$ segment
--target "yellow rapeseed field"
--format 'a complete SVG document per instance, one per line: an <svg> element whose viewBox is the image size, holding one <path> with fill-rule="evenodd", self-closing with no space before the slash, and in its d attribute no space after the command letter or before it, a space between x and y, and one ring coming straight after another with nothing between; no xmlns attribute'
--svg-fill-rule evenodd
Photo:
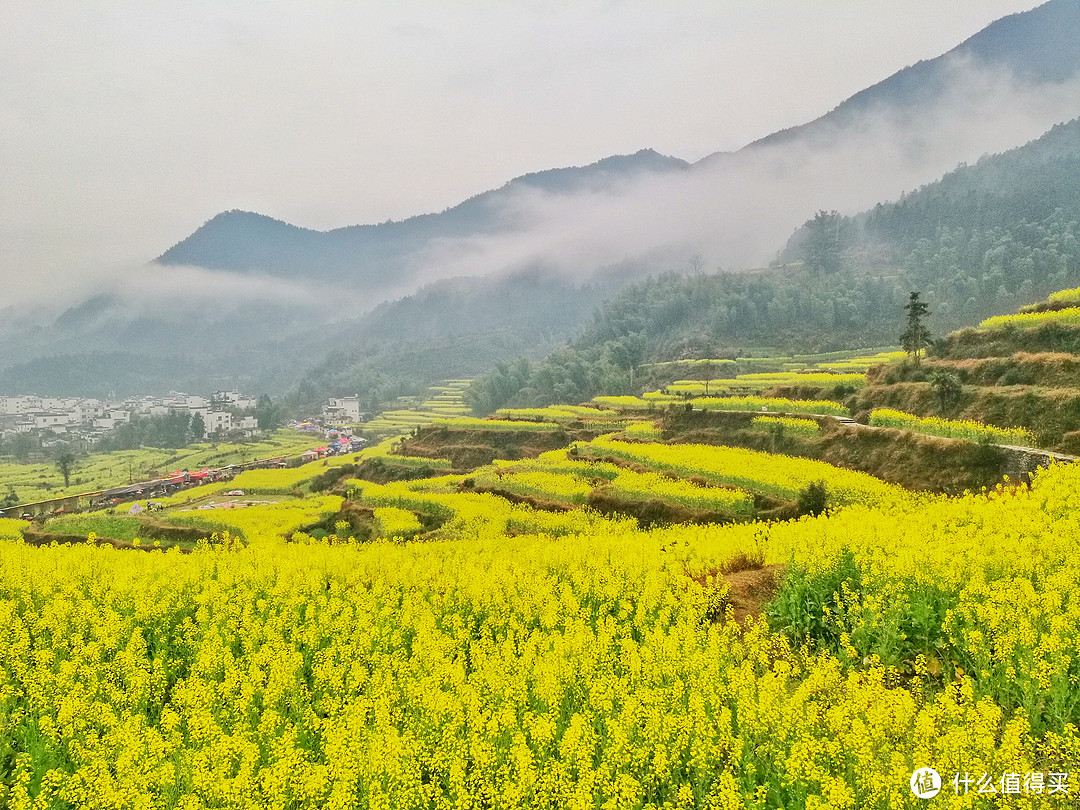
<svg viewBox="0 0 1080 810"><path fill-rule="evenodd" d="M442 542L297 545L285 541L289 526L335 512L342 500L331 496L222 512L248 542L208 545L188 554L75 546L31 547L15 539L20 523L0 525L0 806L10 808L660 808L911 810L915 808L1074 808L1078 782L1080 703L1080 467L1056 467L1037 475L1031 490L1006 488L952 499L914 497L881 483L757 453L746 467L782 488L821 474L846 505L820 517L785 522L673 527L648 531L583 512L539 513L488 495L454 491L452 481L381 485L355 481L352 494L379 510L384 525L413 525L405 513L443 511ZM785 574L765 617L733 621L725 566L754 556ZM607 439L592 444L605 451L637 448L651 460L719 474L720 457L689 446L667 460L660 445ZM942 774L942 793L928 804L911 792L911 774L925 766Z"/></svg>
<svg viewBox="0 0 1080 810"><path fill-rule="evenodd" d="M945 437L1004 444L1023 445L1033 445L1035 440L1031 433L1023 428L1002 428L970 420L954 420L937 417L921 417L908 413L891 409L874 409L868 422L872 426L889 427Z"/></svg>

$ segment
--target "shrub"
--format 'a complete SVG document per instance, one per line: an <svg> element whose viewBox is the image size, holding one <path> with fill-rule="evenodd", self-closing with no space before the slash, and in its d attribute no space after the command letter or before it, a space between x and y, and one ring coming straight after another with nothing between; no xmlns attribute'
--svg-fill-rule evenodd
<svg viewBox="0 0 1080 810"><path fill-rule="evenodd" d="M825 482L820 480L808 484L799 491L797 502L798 514L816 516L822 514L828 506L828 490Z"/></svg>

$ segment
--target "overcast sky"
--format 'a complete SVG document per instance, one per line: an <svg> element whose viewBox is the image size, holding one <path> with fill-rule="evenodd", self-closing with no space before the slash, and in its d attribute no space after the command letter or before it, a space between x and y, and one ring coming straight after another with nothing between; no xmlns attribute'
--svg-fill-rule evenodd
<svg viewBox="0 0 1080 810"><path fill-rule="evenodd" d="M307 227L323 229L438 211L526 172L575 165L648 147L692 161L820 116L852 94L910 64L940 55L999 17L1039 5L1029 0L627 0L324 2L0 0L0 289L10 293L153 258L223 209L254 210Z"/></svg>

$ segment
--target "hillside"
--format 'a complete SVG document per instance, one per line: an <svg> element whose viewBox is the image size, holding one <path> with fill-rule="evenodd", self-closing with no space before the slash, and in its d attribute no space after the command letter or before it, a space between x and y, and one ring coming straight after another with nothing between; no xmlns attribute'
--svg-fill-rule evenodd
<svg viewBox="0 0 1080 810"><path fill-rule="evenodd" d="M1041 446L1072 454L1080 453L1080 291L1063 290L1027 314L989 318L979 325L954 332L935 345L933 353L918 365L908 364L876 367L868 372L868 385L859 392L853 404L857 417L866 418L872 409L891 408L922 416L968 419L1001 427L1026 429Z"/></svg>
<svg viewBox="0 0 1080 810"><path fill-rule="evenodd" d="M946 301L949 328L957 325L958 318L979 319L987 314L1012 311L1025 302L1069 283L1068 274L1080 264L1080 118L1056 126L1037 140L999 155L985 156L972 166L963 166L895 202L882 204L850 218L822 212L793 235L781 257L784 261L801 261L826 273L861 266L885 273L904 273L929 296Z"/></svg>
<svg viewBox="0 0 1080 810"><path fill-rule="evenodd" d="M498 278L453 278L428 284L411 295L380 304L366 314L355 315L351 298L335 299L313 290L291 303L275 301L179 305L153 301L132 302L115 296L99 296L67 311L46 328L37 324L5 339L8 365L0 368L0 390L103 397L108 392L139 394L178 389L201 391L207 386L252 388L261 391L300 391L300 404L318 408L320 399L358 391L380 400L415 391L442 377L481 374L498 362L524 355L538 359L561 345L588 321L596 307L632 280L647 275L647 266L623 264L615 271L601 270L588 285L545 273L520 273Z"/></svg>
<svg viewBox="0 0 1080 810"><path fill-rule="evenodd" d="M561 396L583 400L609 389L631 394L630 366L693 357L734 357L755 346L773 346L780 352L808 353L894 343L901 329L901 308L911 290L920 290L931 305L931 327L938 335L1016 308L1058 289L1080 284L1080 125L1080 119L1056 126L1035 141L954 171L897 202L881 204L853 218L822 212L794 235L775 266L751 273L668 274L630 287L605 302L572 346L511 381L498 369L490 375L491 397L485 394L490 382L479 380L472 395L480 413L507 405L544 405L561 398L545 379L573 379L579 383L572 393L563 386Z"/></svg>

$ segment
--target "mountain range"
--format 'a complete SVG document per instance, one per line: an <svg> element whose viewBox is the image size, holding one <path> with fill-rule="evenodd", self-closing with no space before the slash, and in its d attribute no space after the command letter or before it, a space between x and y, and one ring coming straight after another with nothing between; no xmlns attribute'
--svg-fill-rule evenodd
<svg viewBox="0 0 1080 810"><path fill-rule="evenodd" d="M799 158L807 148L849 150L869 133L877 136L884 125L904 138L903 151L928 152L936 135L925 126L934 120L943 101L974 90L967 85L973 76L981 91L1002 91L983 82L1007 80L1028 90L1066 85L1080 75L1080 1L1053 0L1033 10L1003 18L941 56L911 66L858 93L814 121L769 135L734 153L714 153L693 164L646 149L632 155L613 156L584 167L564 168L524 175L440 213L420 215L398 222L352 226L325 232L309 230L251 212L223 211L155 260L160 265L181 265L347 283L370 294L383 290L401 292L423 269L425 251L431 245L528 231L536 224L518 202L532 193L558 199L587 195L603 206L605 198L667 176L703 176L704 182L713 182L714 169L724 165L752 170L765 158L771 168ZM1080 103L1066 94L1063 104L1035 124L1024 140L1080 113ZM1018 144L987 141L985 151L998 151ZM593 268L572 267L576 278ZM939 176L939 172L918 178L922 184ZM785 223L788 232L802 220ZM605 258L611 262L623 256L616 253ZM883 190L873 201L887 197Z"/></svg>
<svg viewBox="0 0 1080 810"><path fill-rule="evenodd" d="M64 367L83 371L95 356L107 366L149 358L138 385L171 389L179 378L196 380L214 369L216 381L281 392L343 354L366 368L363 374L341 376L321 394L353 393L362 380L392 379L396 348L418 355L456 345L457 359L443 368L447 377L522 354L540 356L573 336L601 300L650 275L679 268L754 267L778 256L789 236L822 207L856 213L932 182L957 165L1034 139L1056 123L1080 116L1080 0L1053 0L1035 9L998 20L944 55L917 63L860 92L814 121L772 134L733 152L718 152L692 164L648 149L583 166L527 174L442 212L319 233L252 212L223 211L157 258L133 284L103 292L51 319L10 317L2 337L8 369L0 368L0 390L8 392L43 382L32 370L48 356L52 391L74 394ZM162 358L175 358L175 373L157 372ZM435 355L420 365L440 368Z"/></svg>
<svg viewBox="0 0 1080 810"><path fill-rule="evenodd" d="M519 194L531 192L565 195L611 191L644 175L685 170L689 163L645 148L634 155L612 156L587 166L542 171L517 177L498 189L479 194L443 212L416 216L405 220L374 225L356 225L323 232L301 228L260 214L236 210L219 213L188 237L156 258L159 265L184 265L344 283L367 292L391 290L409 282L409 258L434 241L478 235L512 232L529 226L515 217L513 202Z"/></svg>

